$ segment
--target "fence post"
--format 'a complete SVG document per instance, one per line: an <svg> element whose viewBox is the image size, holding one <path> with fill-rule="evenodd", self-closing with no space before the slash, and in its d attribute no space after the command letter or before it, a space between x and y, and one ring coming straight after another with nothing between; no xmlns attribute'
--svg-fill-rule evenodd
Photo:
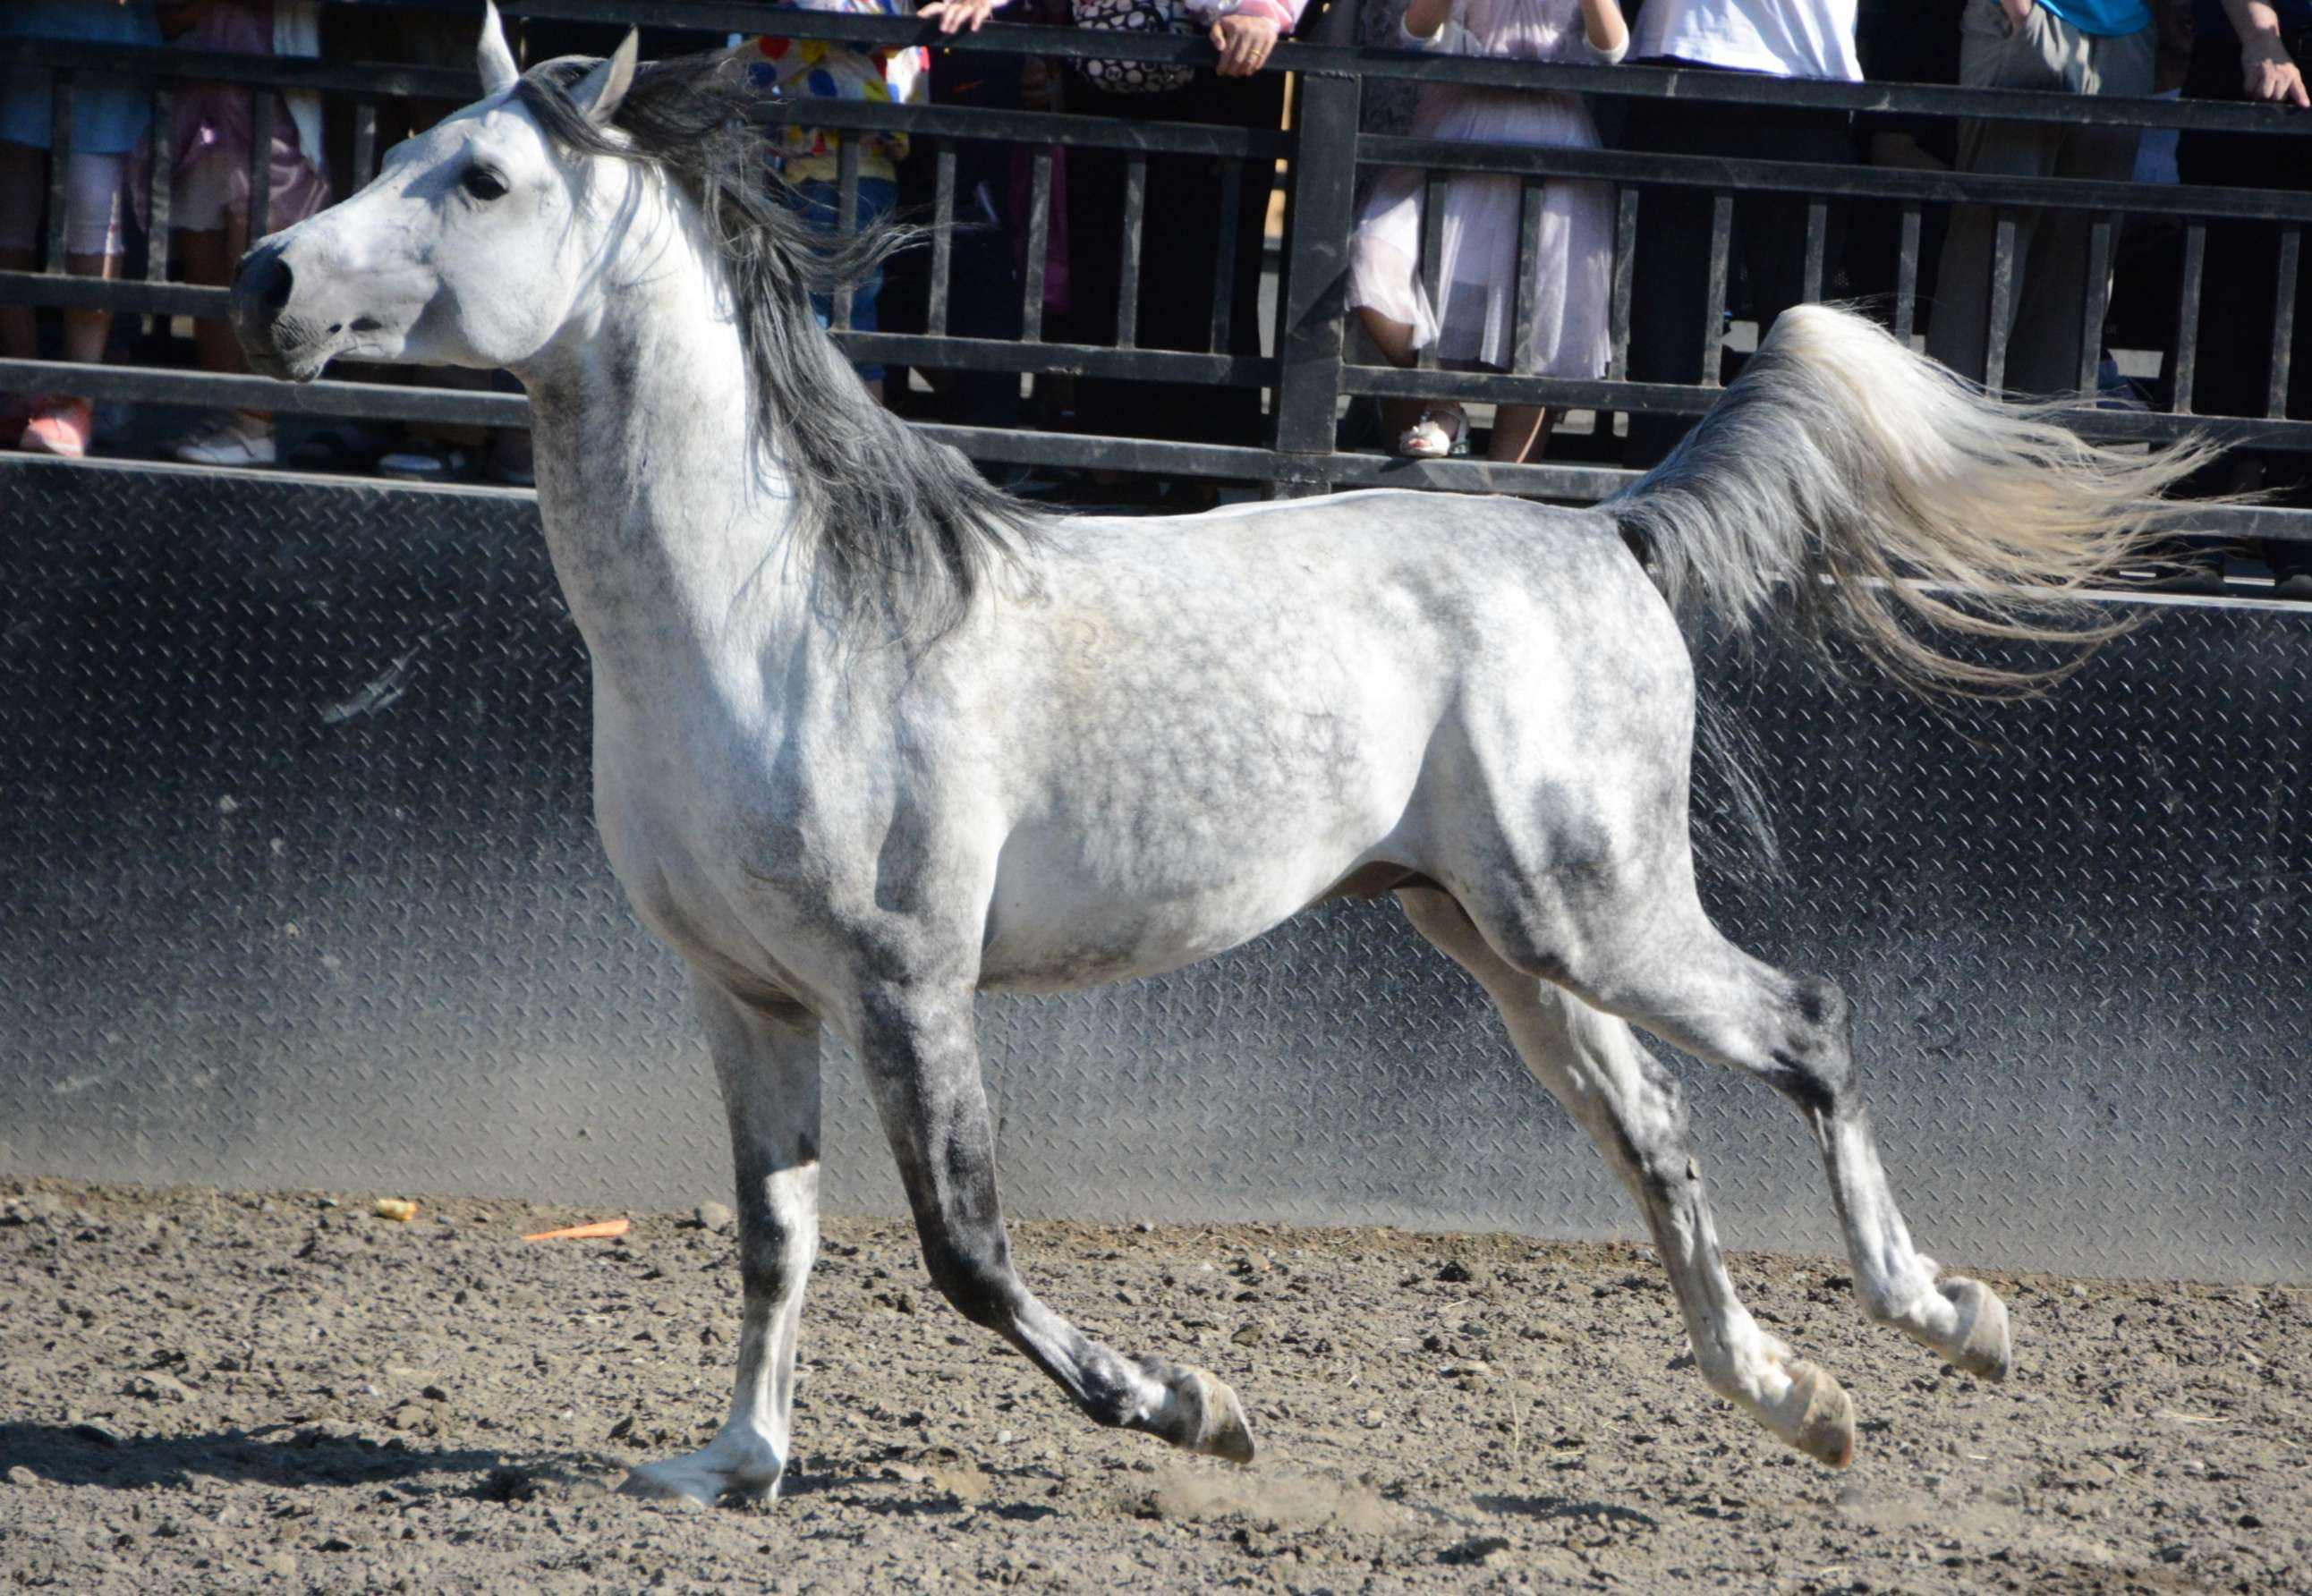
<svg viewBox="0 0 2312 1596"><path fill-rule="evenodd" d="M1357 173L1355 153L1361 118L1362 80L1355 75L1303 73L1297 85L1278 332L1279 368L1275 403L1275 448L1281 454L1328 458L1334 450L1344 352L1343 303ZM1312 32L1316 42L1344 47L1356 44L1359 0L1331 0ZM1292 495L1323 491L1321 469L1278 485L1279 495Z"/></svg>

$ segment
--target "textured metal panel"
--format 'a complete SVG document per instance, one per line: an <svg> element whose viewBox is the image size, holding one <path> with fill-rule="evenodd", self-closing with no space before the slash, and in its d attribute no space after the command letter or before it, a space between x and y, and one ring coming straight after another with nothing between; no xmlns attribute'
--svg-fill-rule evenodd
<svg viewBox="0 0 2312 1596"><path fill-rule="evenodd" d="M586 677L526 501L22 463L0 474L0 1169L111 1179L491 1191L661 1205L721 1194L728 1153L674 963L637 928L601 863L589 819ZM2273 609L2169 607L2045 703L1938 715L1874 689L1837 694L1803 663L1704 647L1704 674L1756 728L1788 879L1713 870L1712 899L1731 933L1765 956L1840 979L1857 999L1867 1078L1889 1160L1926 1249L1942 1258L2096 1272L2265 1278L2312 1274L2312 846L2311 615ZM1626 1232L1625 1203L1590 1149L1526 1080L1475 989L1379 906L1328 906L1237 954L1175 977L1069 998L983 1005L1009 1197L1020 1214L1393 1222L1582 1236ZM1810 1145L1778 1098L1688 1061L1699 1137L1732 1244L1830 1251L1835 1236ZM838 1208L897 1210L898 1198L854 1069L830 1060L828 1195Z"/></svg>

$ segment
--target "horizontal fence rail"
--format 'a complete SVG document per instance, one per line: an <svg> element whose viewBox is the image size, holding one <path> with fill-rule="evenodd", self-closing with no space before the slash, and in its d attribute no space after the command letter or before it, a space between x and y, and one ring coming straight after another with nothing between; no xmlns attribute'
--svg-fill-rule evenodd
<svg viewBox="0 0 2312 1596"><path fill-rule="evenodd" d="M2312 452L2312 418L2286 415L2294 276L2312 195L2264 189L2010 177L1847 163L1778 162L1565 147L1463 144L1369 131L1361 127L1366 83L1455 83L1704 104L2245 134L2307 144L2307 120L2277 106L1781 79L1680 67L1562 66L1402 51L1354 43L1354 1L1310 15L1302 37L1280 43L1267 69L1297 75L1293 125L1283 130L1136 121L1039 110L766 99L762 123L906 133L932 145L934 238L924 323L857 329L848 293L835 304L833 334L854 358L928 371L1189 383L1261 392L1271 434L1231 444L1109 438L960 425L933 429L985 461L1251 479L1286 494L1379 482L1594 500L1627 484L1631 472L1588 461L1515 466L1401 460L1341 449L1337 427L1344 402L1418 398L1595 411L1602 432L1616 415L1695 417L1715 401L1732 285L1728 222L1736 196L1804 197L1807 296L1828 290L1831 206L1865 203L1896 211L1901 239L1887 321L1906 337L1924 322L1919 287L1923 217L1960 204L1993 207L2001 216L1992 294L2011 291L2019 212L2055 208L2092 215L2079 388L2094 387L2121 225L2130 217L2173 230L2179 263L2174 335L2159 356L2176 399L2167 412L2077 402L2057 414L2085 436L2157 447L2198 434L2262 451ZM1538 199L1548 181L1591 180L1617 189L1610 369L1597 380L1538 375L1528 335L1505 372L1439 368L1432 351L1412 368L1362 364L1344 334L1339 292L1360 173L1394 165L1431 172L1423 267L1434 287L1440 194L1452 172L1507 175L1524 185L1518 325L1529 333L1529 264L1539 241ZM1287 206L1274 350L1240 354L1228 284L1235 254L1262 241L1233 236L1234 205L1226 203L1208 336L1200 350L1144 347L1134 322L1150 159L1213 161L1223 194L1282 183ZM76 85L101 76L145 83L156 110L149 206L155 235L166 235L170 97L191 82L312 90L352 104L354 181L377 170L379 106L402 97L461 102L474 92L464 70L18 40L14 58L49 72L60 172ZM360 419L521 427L529 413L520 395L336 379L295 388L226 373L0 359L0 389L73 392L109 400L239 407ZM941 35L926 22L701 2L653 5L651 25L1019 56L1209 66L1214 55L1202 37L1129 35L999 22L976 34ZM2190 412L2203 295L2208 227L2244 224L2267 228L2281 278L2264 416L2203 417ZM1645 205L1675 190L1707 192L1715 205L1697 384L1630 380L1632 260ZM1030 220L1017 338L964 337L952 329L957 150L991 143L1029 149ZM1125 237L1072 240L1073 250L1120 250L1126 294L1112 346L1047 337L1045 260L1055 151L1125 153ZM0 272L0 303L165 318L221 315L226 290L166 280L167 250L153 249L143 280L95 280L63 271L60 178L45 270ZM2212 533L2312 542L2312 512L2226 505L2196 511L2195 524ZM512 16L625 23L635 9L615 0L507 4ZM845 143L838 212L857 215L856 140ZM250 171L252 223L266 218L271 174L260 157ZM275 101L258 93L256 149L264 151ZM1994 387L2004 374L2004 341L1994 332L1986 364Z"/></svg>

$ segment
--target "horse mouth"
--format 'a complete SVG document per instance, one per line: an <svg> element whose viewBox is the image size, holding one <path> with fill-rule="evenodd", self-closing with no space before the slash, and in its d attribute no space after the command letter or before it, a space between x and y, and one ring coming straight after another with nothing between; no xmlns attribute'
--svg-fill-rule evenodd
<svg viewBox="0 0 2312 1596"><path fill-rule="evenodd" d="M292 326L285 320L265 329L237 328L242 350L252 371L268 377L301 383L318 378L343 340L341 329L307 330Z"/></svg>

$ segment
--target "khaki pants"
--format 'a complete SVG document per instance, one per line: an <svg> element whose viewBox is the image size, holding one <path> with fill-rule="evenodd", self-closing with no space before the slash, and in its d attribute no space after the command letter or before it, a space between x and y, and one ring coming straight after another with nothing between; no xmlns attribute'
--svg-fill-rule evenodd
<svg viewBox="0 0 2312 1596"><path fill-rule="evenodd" d="M2155 88L2156 41L2152 27L2113 38L2085 34L2039 5L2011 29L1998 0L1969 0L1962 22L1961 83L1967 86L2146 97ZM2004 388L2037 396L2074 390L2080 384L2089 235L2094 212L2027 208L2012 211L2016 227ZM1973 120L1961 123L1958 171L2030 177L2071 177L2125 180L2132 171L2139 135L2134 129ZM1927 344L1929 353L1966 377L1984 381L1990 324L1990 292L1998 210L1988 206L1957 206L1945 244Z"/></svg>

